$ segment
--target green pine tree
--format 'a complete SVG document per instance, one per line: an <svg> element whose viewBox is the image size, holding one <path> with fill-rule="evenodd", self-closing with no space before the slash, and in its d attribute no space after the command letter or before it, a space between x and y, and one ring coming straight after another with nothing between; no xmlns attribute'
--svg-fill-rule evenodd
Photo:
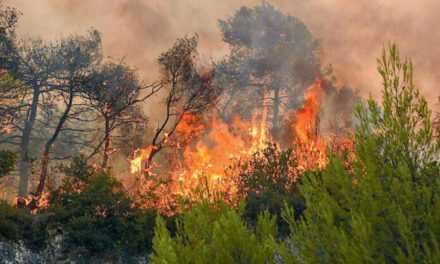
<svg viewBox="0 0 440 264"><path fill-rule="evenodd" d="M396 46L392 45L383 55L379 61L378 70L383 80L383 97L381 106L371 99L357 110L358 123L355 133L355 158L351 169L347 169L340 157L331 157L329 165L322 171L304 176L300 189L306 200L306 210L301 221L295 222L292 210L286 209L283 216L290 222L292 237L283 244L280 251L286 263L438 263L440 259L440 188L439 139L433 136L431 115L426 102L413 83L413 67L409 60L401 58Z"/></svg>

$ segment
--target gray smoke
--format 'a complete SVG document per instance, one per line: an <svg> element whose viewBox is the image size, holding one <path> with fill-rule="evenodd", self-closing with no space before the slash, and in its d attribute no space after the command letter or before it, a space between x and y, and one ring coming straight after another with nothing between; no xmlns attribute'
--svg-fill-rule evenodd
<svg viewBox="0 0 440 264"><path fill-rule="evenodd" d="M302 19L322 44L323 63L332 65L341 84L347 84L360 90L362 96L379 96L381 83L376 70L376 58L380 56L382 47L390 42L396 42L401 47L402 53L413 58L417 83L433 107L440 94L440 88L436 88L440 80L440 31L436 28L440 21L438 14L440 7L440 0L423 0L417 1L393 0L273 0L271 2L283 11ZM239 6L259 4L261 0L102 0L86 1L64 0L8 0L7 4L18 7L23 13L20 24L19 32L25 35L52 38L68 34L72 32L85 31L92 26L103 33L104 47L106 54L115 57L125 57L127 62L136 66L146 78L153 78L157 75L156 59L160 53L170 47L176 38L196 32L200 35L201 57L216 59L227 53L227 48L222 42L217 20L230 16Z"/></svg>

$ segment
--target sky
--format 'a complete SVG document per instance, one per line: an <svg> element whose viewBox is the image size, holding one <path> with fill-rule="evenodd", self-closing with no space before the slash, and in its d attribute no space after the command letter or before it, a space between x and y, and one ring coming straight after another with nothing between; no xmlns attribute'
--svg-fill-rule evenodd
<svg viewBox="0 0 440 264"><path fill-rule="evenodd" d="M396 0L267 0L283 12L294 16L302 20L320 42L323 65L331 64L340 83L358 89L361 95L380 97L381 82L376 70L376 58L380 56L383 47L391 43L397 43L403 55L411 57L414 63L416 83L433 107L438 108L437 99L440 95L438 84L440 80L440 17L437 12L440 8L440 0L422 0L416 1ZM217 20L227 18L243 5L250 6L260 4L262 0L40 0L6 0L6 4L17 7L23 14L19 23L19 34L23 37L57 38L74 33L83 33L92 28L102 31L104 54L116 58L124 58L126 62L138 68L144 78L153 80L157 74L156 60L160 53L169 48L177 38L196 33L200 36L200 56L207 61L219 59L226 54L228 49L222 42Z"/></svg>

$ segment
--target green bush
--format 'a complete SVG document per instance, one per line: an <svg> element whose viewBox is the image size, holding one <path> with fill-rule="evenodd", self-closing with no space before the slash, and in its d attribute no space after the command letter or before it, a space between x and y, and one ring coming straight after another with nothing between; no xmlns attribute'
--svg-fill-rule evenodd
<svg viewBox="0 0 440 264"><path fill-rule="evenodd" d="M221 264L230 263L268 263L272 261L275 256L276 245L275 238L277 235L276 218L267 213L261 214L254 229L248 229L245 222L241 218L240 213L233 209L222 203L206 203L202 202L189 211L183 213L177 220L177 230L175 236L171 236L167 228L163 219L159 217L156 222L155 236L153 242L153 253L150 259L151 263L161 263L166 264L178 263L182 264L187 263L217 263Z"/></svg>
<svg viewBox="0 0 440 264"><path fill-rule="evenodd" d="M402 61L395 46L391 46L380 60L379 69L384 85L382 106L370 99L365 107L359 107L357 114L359 120L355 135L355 152L356 156L351 169L347 169L339 157L331 157L329 165L321 172L311 173L304 177L300 189L305 199L307 207L301 221L294 221L294 212L285 209L284 216L291 226L291 238L282 246L283 258L289 263L438 263L440 259L440 175L439 152L440 140L434 137L431 125L431 117L426 102L414 86L412 76L412 65L408 60Z"/></svg>
<svg viewBox="0 0 440 264"><path fill-rule="evenodd" d="M288 226L281 216L281 212L286 204L295 210L295 214L298 218L302 213L305 207L304 200L301 194L297 189L297 183L293 180L298 176L297 165L297 161L292 150L280 150L275 144L271 144L265 149L253 155L251 159L245 163L240 165L239 170L238 185L239 193L244 197L245 205L244 217L250 225L255 225L258 217L262 213L266 211L277 216L279 231L283 236L288 234Z"/></svg>
<svg viewBox="0 0 440 264"><path fill-rule="evenodd" d="M51 194L49 212L53 213L55 223L61 225L66 235L67 250L81 251L85 255L115 257L123 253L142 253L151 248L155 216L155 212L134 208L131 200L121 184L106 171L96 171L81 158L75 158L71 166L66 171L67 177L60 188Z"/></svg>
<svg viewBox="0 0 440 264"><path fill-rule="evenodd" d="M11 172L14 168L16 160L16 154L10 151L0 150L0 177L4 176Z"/></svg>
<svg viewBox="0 0 440 264"><path fill-rule="evenodd" d="M5 201L0 201L0 240L13 241L17 241L23 238L24 231L23 227L29 225L32 220L30 214L24 210L15 208L10 205Z"/></svg>
<svg viewBox="0 0 440 264"><path fill-rule="evenodd" d="M0 240L3 241L16 242L23 241L30 249L39 249L44 248L48 234L46 230L46 225L44 221L40 221L40 216L31 214L29 210L26 209L16 208L4 201L0 201Z"/></svg>

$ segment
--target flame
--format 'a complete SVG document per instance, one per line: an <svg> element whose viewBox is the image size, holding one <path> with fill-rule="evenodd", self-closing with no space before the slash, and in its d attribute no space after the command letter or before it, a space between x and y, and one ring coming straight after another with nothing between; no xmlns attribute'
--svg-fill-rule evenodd
<svg viewBox="0 0 440 264"><path fill-rule="evenodd" d="M204 116L185 114L175 133L169 143L176 153L172 159L172 165L167 168L168 175L165 184L160 185L155 195L160 198L154 206L171 210L174 197L182 197L192 199L202 188L206 196L216 192L222 194L225 200L232 201L237 197L236 174L226 170L236 163L248 160L256 153L264 149L275 140L270 137L268 122L269 108L265 106L253 114L251 120L243 120L238 114L226 121L214 112ZM298 161L298 167L291 170L296 174L291 176L293 181L305 170L321 168L327 164L327 141L319 135L319 118L321 103L325 95L322 82L318 79L305 91L303 107L290 111L289 136L289 147L293 149ZM152 151L152 146L137 151L136 158L131 161L131 169L132 173L142 172L142 164ZM154 185L149 181L144 179L142 185L145 191ZM160 173L163 178L164 173Z"/></svg>
<svg viewBox="0 0 440 264"><path fill-rule="evenodd" d="M295 122L292 124L295 134L299 141L303 142L303 143L312 141L317 138L318 132L317 134L318 127L320 106L320 102L324 92L322 86L322 82L318 79L313 85L308 88L304 97L304 106L295 112Z"/></svg>
<svg viewBox="0 0 440 264"><path fill-rule="evenodd" d="M178 162L173 174L176 184L173 189L182 196L189 197L200 188L205 188L205 191L220 193L231 197L235 195L236 189L234 182L226 172L225 169L236 161L249 158L254 153L266 147L268 139L267 118L267 110L265 107L261 113L254 114L250 122L244 121L238 116L234 116L229 124L216 115L211 116L209 126L209 131L203 139L199 141L193 146L187 146L183 151L183 160Z"/></svg>
<svg viewBox="0 0 440 264"><path fill-rule="evenodd" d="M322 81L318 79L308 88L305 94L303 107L293 112L293 121L291 125L291 129L293 132L293 145L295 146L294 150L298 160L301 171L311 169L324 167L327 162L326 151L327 145L324 139L319 136L319 116L321 101L324 95L324 91L322 85Z"/></svg>
<svg viewBox="0 0 440 264"><path fill-rule="evenodd" d="M134 154L135 158L130 161L130 171L133 175L134 174L142 172L143 165L144 161L148 159L150 156L155 147L151 145L149 145L149 146L143 149L140 149L136 150Z"/></svg>

